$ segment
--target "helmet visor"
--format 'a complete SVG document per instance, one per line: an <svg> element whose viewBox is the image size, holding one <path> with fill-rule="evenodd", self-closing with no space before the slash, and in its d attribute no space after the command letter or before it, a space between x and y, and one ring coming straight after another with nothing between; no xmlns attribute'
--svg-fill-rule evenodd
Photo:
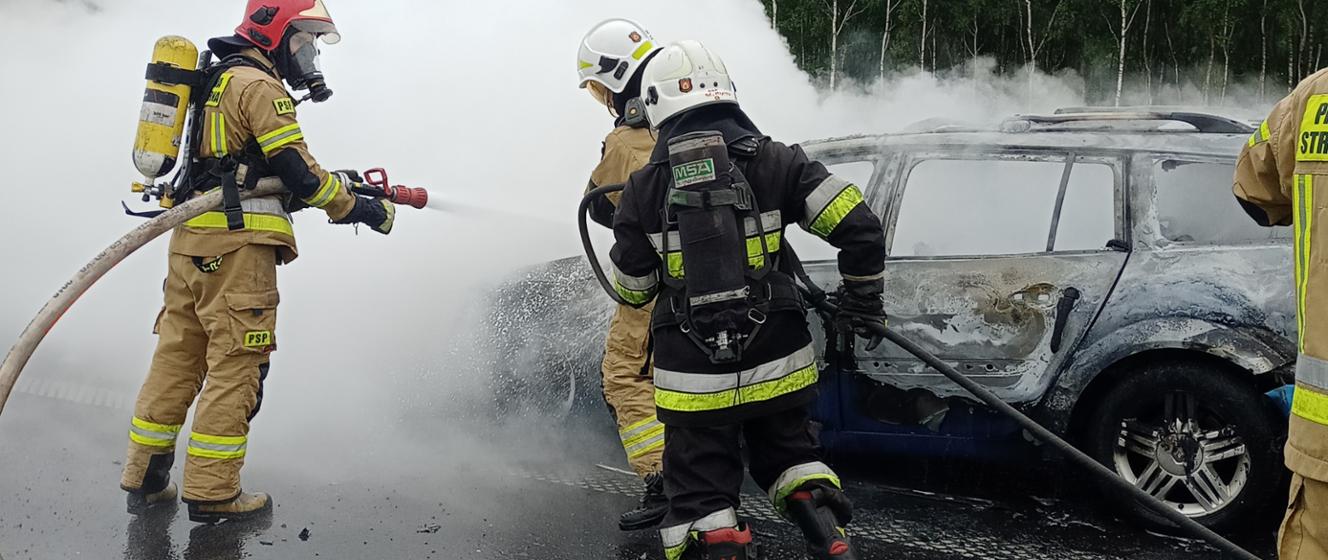
<svg viewBox="0 0 1328 560"><path fill-rule="evenodd" d="M321 40L326 44L330 45L340 43L341 37L334 23L330 21L326 21L310 19L295 20L291 23L291 27L300 33L306 33L315 37Z"/></svg>

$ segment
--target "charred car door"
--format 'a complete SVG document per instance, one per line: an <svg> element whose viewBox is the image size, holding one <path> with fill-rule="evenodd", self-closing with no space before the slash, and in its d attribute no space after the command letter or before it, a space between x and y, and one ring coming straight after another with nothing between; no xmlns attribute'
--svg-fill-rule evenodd
<svg viewBox="0 0 1328 560"><path fill-rule="evenodd" d="M885 220L890 251L886 266L886 307L892 327L1013 403L1033 402L1043 395L1109 295L1128 257L1124 213L1124 160L1116 154L1028 150L958 151L940 148L900 153L896 169L877 186L872 206ZM876 386L887 392L920 395L933 400L964 396L963 390L898 348L886 343L872 352L857 350L858 385ZM903 424L862 407L874 407L870 388L858 388L843 395L845 429L871 429L871 419ZM814 262L808 268L822 285L838 285L834 262ZM889 407L899 408L898 399L886 398Z"/></svg>

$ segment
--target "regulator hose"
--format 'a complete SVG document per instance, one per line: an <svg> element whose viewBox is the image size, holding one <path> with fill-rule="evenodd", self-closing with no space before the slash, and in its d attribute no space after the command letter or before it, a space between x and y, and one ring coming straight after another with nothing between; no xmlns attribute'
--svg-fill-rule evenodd
<svg viewBox="0 0 1328 560"><path fill-rule="evenodd" d="M1196 538L1203 540L1232 558L1244 560L1262 560L1255 555L1162 502L1155 497L1127 482L1115 473L998 397L986 388L966 377L953 367L902 335L881 325L879 334L936 370L991 408L1012 419L1037 439L1060 452L1072 462L1086 469L1093 475L1106 481L1115 488L1132 496L1143 505ZM623 185L612 185L595 189L587 193L581 202L578 222L584 248L592 270L603 288L616 302L625 303L610 283L600 265L589 236L587 217L589 207L597 197L623 190ZM800 286L807 301L814 304L817 311L831 318L838 310L825 296L824 290L812 280L795 256L792 260L795 273L804 286Z"/></svg>
<svg viewBox="0 0 1328 560"><path fill-rule="evenodd" d="M131 254L152 240L197 216L221 207L223 193L218 189L213 192L201 195L174 207L143 223L105 249L74 275L42 308L20 335L0 366L0 414L2 414L8 399L23 369L41 342L62 316L97 281ZM240 199L268 196L285 192L284 186L279 183L261 184L254 189L240 192Z"/></svg>

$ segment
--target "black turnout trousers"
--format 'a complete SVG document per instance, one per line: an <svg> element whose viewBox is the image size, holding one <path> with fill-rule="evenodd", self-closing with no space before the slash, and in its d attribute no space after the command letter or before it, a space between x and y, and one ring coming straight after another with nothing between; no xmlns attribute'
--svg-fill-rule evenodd
<svg viewBox="0 0 1328 560"><path fill-rule="evenodd" d="M683 427L666 425L664 461L665 492L670 502L670 511L660 526L669 527L691 523L717 511L740 506L740 489L744 479L744 466L741 454L740 438L745 438L750 459L751 474L760 487L767 491L788 468L821 460L810 429L808 406L799 406L787 410L751 419L743 423L704 427Z"/></svg>

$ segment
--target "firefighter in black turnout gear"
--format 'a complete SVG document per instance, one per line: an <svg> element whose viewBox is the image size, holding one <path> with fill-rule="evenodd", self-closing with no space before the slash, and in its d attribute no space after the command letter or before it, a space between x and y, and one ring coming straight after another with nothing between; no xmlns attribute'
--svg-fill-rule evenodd
<svg viewBox="0 0 1328 560"><path fill-rule="evenodd" d="M635 306L655 302L653 325L657 417L666 425L664 471L670 510L660 528L667 559L750 559L752 533L735 515L744 476L739 437L746 439L753 478L767 491L777 511L802 529L814 559L855 560L845 529L853 509L835 473L822 463L809 428L808 405L814 400L818 371L804 303L793 280L794 264L782 249L784 228L795 223L838 247L844 286L838 293L841 315L835 321L865 337L885 322L882 298L885 249L881 222L864 203L859 189L807 158L801 149L764 138L738 106L735 91L721 60L699 43L685 40L661 51L646 70L644 100L652 126L659 130L659 142L648 165L631 176L614 219L615 246L612 251L616 291Z"/></svg>

